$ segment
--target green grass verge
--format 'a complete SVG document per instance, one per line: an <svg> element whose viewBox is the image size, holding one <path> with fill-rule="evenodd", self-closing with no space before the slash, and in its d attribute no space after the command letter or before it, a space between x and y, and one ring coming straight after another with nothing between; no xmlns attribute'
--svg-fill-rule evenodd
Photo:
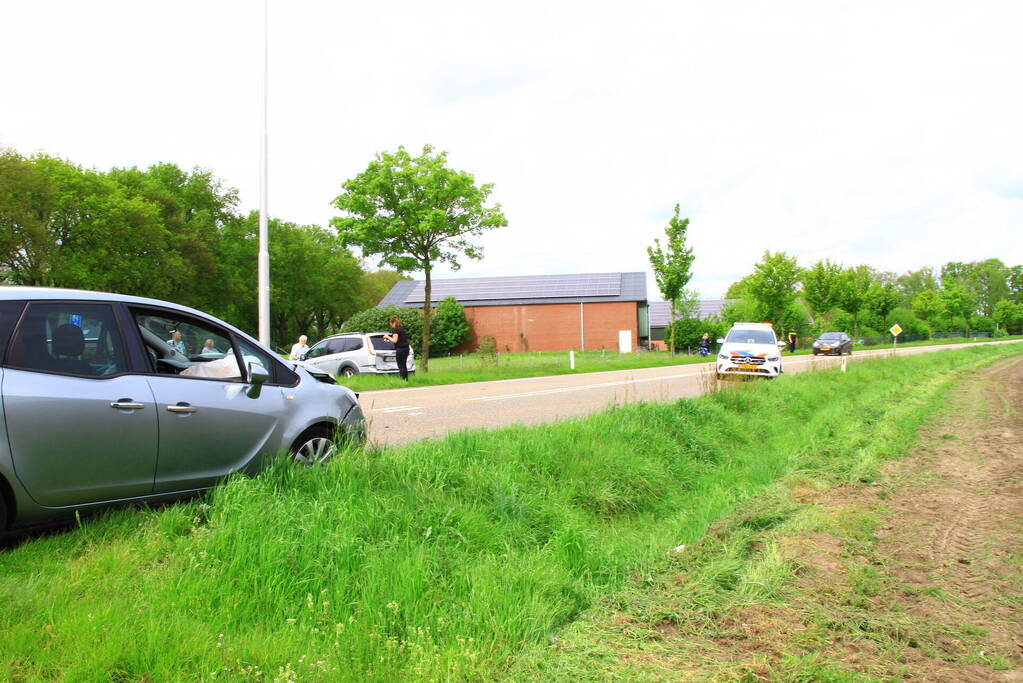
<svg viewBox="0 0 1023 683"><path fill-rule="evenodd" d="M575 352L576 367L573 371L569 366L569 352L556 352L500 353L494 363L483 363L476 354L429 359L429 373L415 373L406 384L395 375L362 375L349 378L338 378L338 382L356 391L364 391L485 381L645 368L685 365L710 361L697 355L678 354L674 356L667 352L658 351L623 354L601 351ZM971 338L916 341L898 346L923 346L974 342ZM795 354L784 353L785 356L810 354L810 349L798 349ZM882 346L856 347L860 351L887 348ZM1010 339L1023 339L1023 336L1001 338L995 341Z"/></svg>
<svg viewBox="0 0 1023 683"><path fill-rule="evenodd" d="M358 391L449 384L569 374L578 374L605 371L681 365L708 361L704 357L654 351L623 354L600 351L575 352L575 369L570 369L569 351L552 352L501 353L491 362L483 362L477 354L433 358L429 360L429 373L416 372L406 384L395 375L361 375L349 378L339 377L338 382Z"/></svg>
<svg viewBox="0 0 1023 683"><path fill-rule="evenodd" d="M1020 352L1008 346L857 363L847 372L809 372L771 382L742 383L699 399L629 405L581 419L539 426L468 432L396 448L347 453L327 467L304 470L282 463L254 478L236 478L201 500L151 511L120 510L83 523L80 528L27 542L0 555L0 680L172 680L487 680L517 671L516 658L545 643L602 596L622 589L629 577L656 567L671 547L701 538L708 526L795 468L833 477L871 479L884 459L905 451L919 422L957 373Z"/></svg>

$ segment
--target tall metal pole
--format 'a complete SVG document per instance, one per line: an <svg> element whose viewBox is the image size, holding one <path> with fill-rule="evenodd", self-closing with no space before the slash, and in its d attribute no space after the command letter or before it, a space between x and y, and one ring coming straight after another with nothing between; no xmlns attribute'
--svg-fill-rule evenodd
<svg viewBox="0 0 1023 683"><path fill-rule="evenodd" d="M260 163L260 200L257 268L258 272L258 336L260 343L270 346L270 305L268 234L268 60L268 8L269 0L264 0L264 58L262 88L262 115Z"/></svg>

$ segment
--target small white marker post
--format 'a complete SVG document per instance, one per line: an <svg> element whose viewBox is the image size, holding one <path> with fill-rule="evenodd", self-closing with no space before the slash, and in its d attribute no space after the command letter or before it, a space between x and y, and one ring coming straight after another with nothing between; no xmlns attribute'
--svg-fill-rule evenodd
<svg viewBox="0 0 1023 683"><path fill-rule="evenodd" d="M575 368L575 363L574 350L570 350L570 369L574 370Z"/></svg>
<svg viewBox="0 0 1023 683"><path fill-rule="evenodd" d="M897 337L903 330L900 325L896 323L888 330L893 336L893 355L897 349Z"/></svg>

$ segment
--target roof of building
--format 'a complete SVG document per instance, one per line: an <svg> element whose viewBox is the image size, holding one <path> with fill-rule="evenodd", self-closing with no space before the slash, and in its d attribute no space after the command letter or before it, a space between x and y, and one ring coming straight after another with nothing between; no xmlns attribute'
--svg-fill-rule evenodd
<svg viewBox="0 0 1023 683"><path fill-rule="evenodd" d="M431 300L434 304L448 297L453 297L464 306L485 306L596 302L646 301L646 274L642 272L608 273L437 279L431 281ZM425 301L424 280L405 280L397 282L390 292L379 302L378 307L390 306L422 308Z"/></svg>
<svg viewBox="0 0 1023 683"><path fill-rule="evenodd" d="M668 301L649 302L649 323L651 327L667 327L670 322L670 305ZM700 319L705 319L712 315L720 315L723 307L733 300L719 299L712 300L702 300L697 303L696 317Z"/></svg>

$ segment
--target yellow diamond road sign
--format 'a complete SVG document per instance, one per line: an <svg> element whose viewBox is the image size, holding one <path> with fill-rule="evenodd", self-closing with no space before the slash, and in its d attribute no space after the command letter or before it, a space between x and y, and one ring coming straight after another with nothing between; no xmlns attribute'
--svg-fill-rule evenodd
<svg viewBox="0 0 1023 683"><path fill-rule="evenodd" d="M901 327L897 324L894 324L889 330L892 335L897 337L903 331Z"/></svg>

